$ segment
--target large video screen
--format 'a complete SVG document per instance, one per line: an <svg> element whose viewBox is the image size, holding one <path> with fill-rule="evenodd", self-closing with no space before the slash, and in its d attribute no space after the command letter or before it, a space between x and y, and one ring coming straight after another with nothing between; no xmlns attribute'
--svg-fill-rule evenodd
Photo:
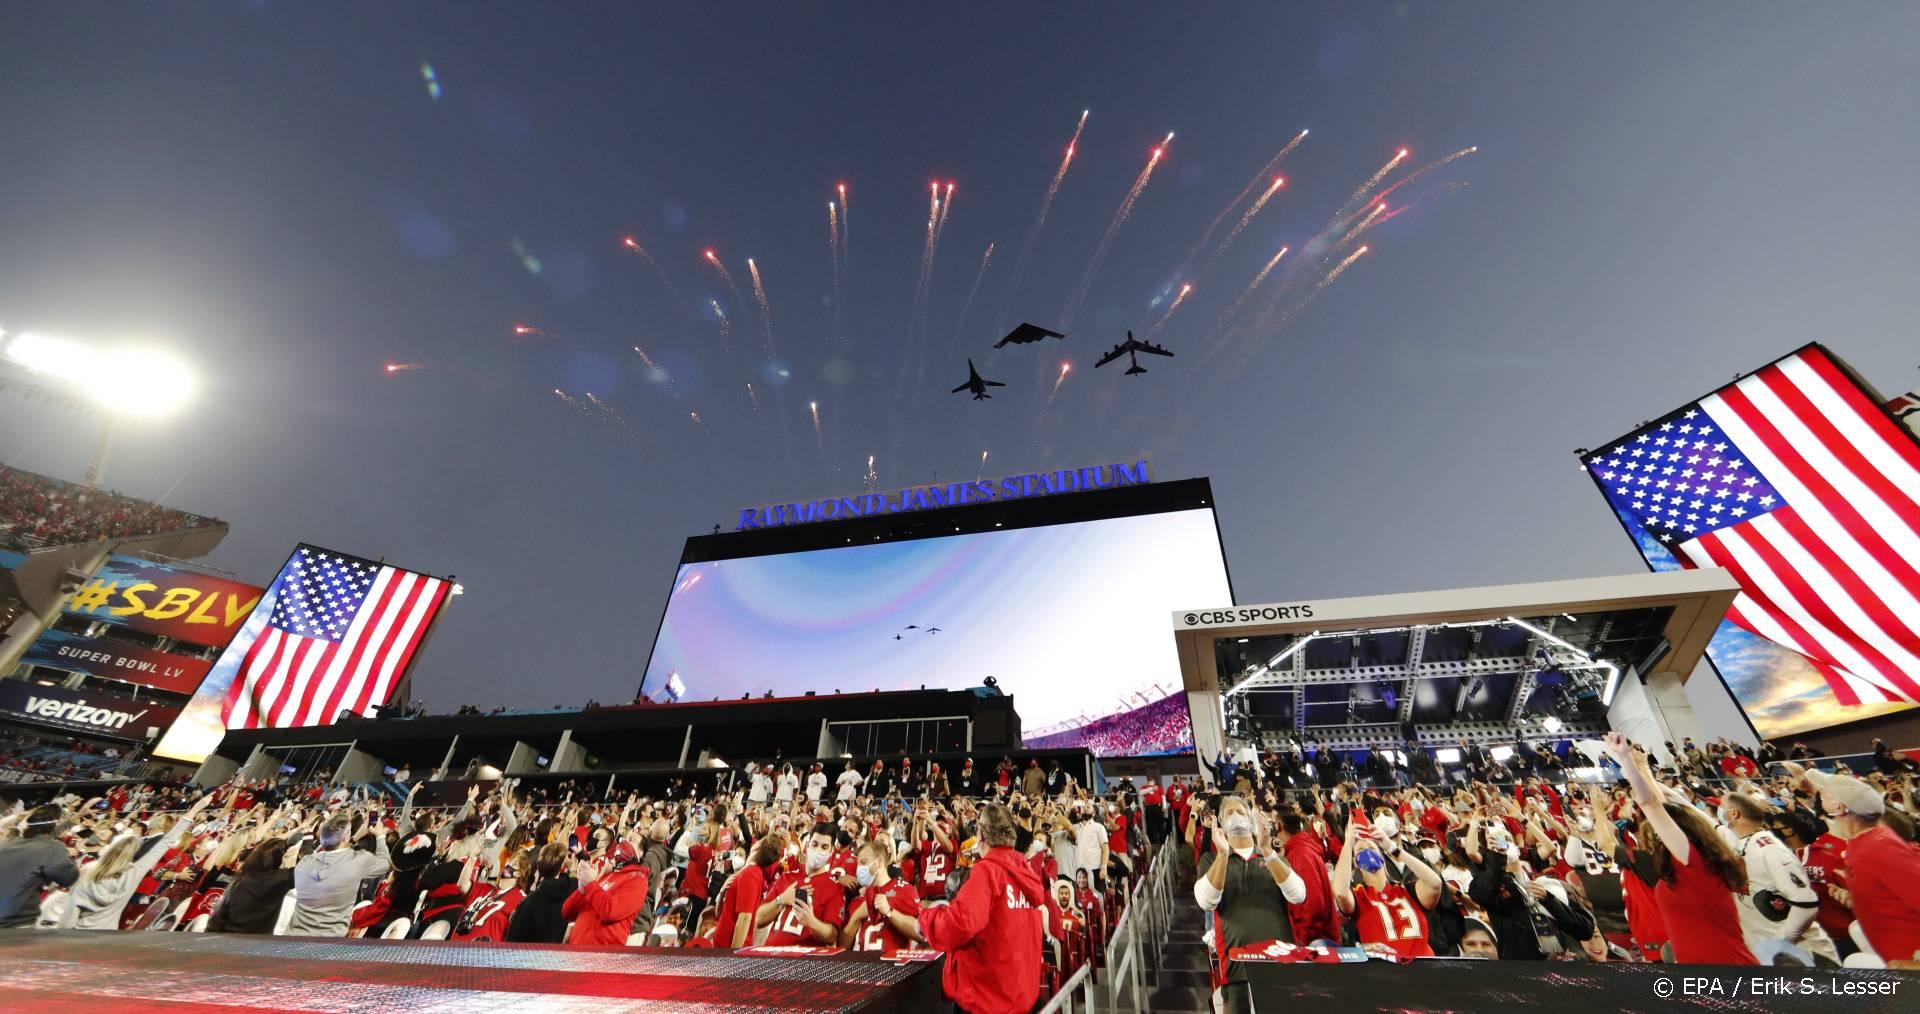
<svg viewBox="0 0 1920 1014"><path fill-rule="evenodd" d="M1920 597L1920 495L1920 443L1894 418L1904 398L1882 406L1839 360L1818 346L1807 346L1587 454L1587 469L1648 565L1657 572L1709 566L1727 569L1742 589L1706 652L1760 738L1777 739L1914 707L1920 636L1913 605Z"/></svg>
<svg viewBox="0 0 1920 1014"><path fill-rule="evenodd" d="M1192 603L1232 601L1213 510L1188 510L690 564L678 573L641 689L652 700L710 700L763 695L978 687L990 676L1013 700L1029 748L1087 747L1103 757L1192 752L1192 726L1167 615Z"/></svg>

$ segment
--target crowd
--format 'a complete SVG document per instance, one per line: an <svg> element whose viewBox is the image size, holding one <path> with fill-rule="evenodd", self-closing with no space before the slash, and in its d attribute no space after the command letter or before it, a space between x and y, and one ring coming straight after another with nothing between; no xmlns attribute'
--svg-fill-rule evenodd
<svg viewBox="0 0 1920 1014"><path fill-rule="evenodd" d="M1193 889L1197 905L1213 915L1216 984L1231 982L1244 967L1233 959L1311 960L1311 944L1356 946L1397 961L1428 957L1742 964L1857 965L1920 969L1920 847L1914 844L1913 800L1920 784L1910 761L1875 740L1874 769L1863 778L1811 770L1788 758L1762 772L1753 754L1724 743L1674 747L1664 766L1614 732L1599 745L1610 776L1583 783L1538 770L1502 786L1477 778L1492 766L1442 772L1420 750L1407 760L1434 776L1408 782L1396 765L1357 761L1348 776L1323 787L1314 750L1274 752L1247 763L1222 757L1230 777L1174 805L1176 825L1198 872Z"/></svg>
<svg viewBox="0 0 1920 1014"><path fill-rule="evenodd" d="M1234 981L1247 959L1319 953L1310 945L1351 946L1400 962L1430 956L1493 959L1920 967L1920 857L1910 812L1920 781L1903 756L1883 749L1865 778L1809 770L1792 761L1727 775L1725 744L1676 745L1662 765L1614 733L1602 745L1613 776L1585 782L1536 770L1508 784L1453 778L1408 756L1406 777L1358 757L1354 777L1323 786L1314 750L1258 755L1221 780L1085 787L1056 761L1028 758L946 768L924 759L750 764L714 787L669 783L656 796L577 784L473 783L460 806L417 805L420 782L393 794L316 782L232 782L204 795L188 787L126 782L91 800L69 796L0 817L0 926L186 930L551 943L871 950L908 958L924 948L946 952L946 993L967 1011L1026 1011L1085 964L1097 971L1129 892L1157 853L1190 878L1195 903L1209 914L1216 986Z"/></svg>
<svg viewBox="0 0 1920 1014"><path fill-rule="evenodd" d="M89 800L68 796L0 819L0 925L561 943L712 947L802 947L880 952L888 957L930 948L947 954L943 983L956 1004L970 1011L1027 1011L1083 965L1100 963L1129 887L1147 868L1149 828L1163 839L1171 827L1157 787L1092 792L1055 762L941 765L907 757L829 772L819 763L748 766L734 787L694 793L678 782L655 797L629 792L606 796L587 786L536 788L508 780L473 784L459 807L418 805L420 782L404 798L313 782L235 781L203 794L189 787L127 783Z"/></svg>
<svg viewBox="0 0 1920 1014"><path fill-rule="evenodd" d="M109 491L93 489L0 464L0 546L22 550L168 532L217 524L214 520Z"/></svg>

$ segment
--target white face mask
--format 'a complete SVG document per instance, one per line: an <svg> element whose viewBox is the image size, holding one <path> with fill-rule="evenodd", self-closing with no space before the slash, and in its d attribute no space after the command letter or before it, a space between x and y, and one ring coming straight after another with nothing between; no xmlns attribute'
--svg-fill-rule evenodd
<svg viewBox="0 0 1920 1014"><path fill-rule="evenodd" d="M1582 833L1591 833L1594 828L1594 821L1591 816L1583 815L1577 819L1577 826Z"/></svg>
<svg viewBox="0 0 1920 1014"><path fill-rule="evenodd" d="M1374 823L1375 828L1384 836L1390 838L1396 836L1400 829L1398 819L1391 815L1384 815L1377 818Z"/></svg>
<svg viewBox="0 0 1920 1014"><path fill-rule="evenodd" d="M829 853L826 849L810 848L807 855L807 868L810 873L817 872L825 867L829 858Z"/></svg>
<svg viewBox="0 0 1920 1014"><path fill-rule="evenodd" d="M1442 850L1437 847L1426 847L1421 849L1421 854L1424 860L1431 865L1439 863L1442 856Z"/></svg>

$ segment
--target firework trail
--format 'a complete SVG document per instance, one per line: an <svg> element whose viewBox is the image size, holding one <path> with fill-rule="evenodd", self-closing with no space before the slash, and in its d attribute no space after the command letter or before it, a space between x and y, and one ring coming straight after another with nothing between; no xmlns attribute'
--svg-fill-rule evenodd
<svg viewBox="0 0 1920 1014"><path fill-rule="evenodd" d="M1257 173L1252 177L1240 193L1216 215L1186 259L1190 263L1206 246L1208 241L1229 213L1250 195L1262 180L1273 174L1281 163L1307 136L1309 130L1303 129L1286 145Z"/></svg>
<svg viewBox="0 0 1920 1014"><path fill-rule="evenodd" d="M1246 288L1223 313L1217 327L1224 326L1232 320L1289 251L1289 247L1283 246L1260 270Z"/></svg>
<svg viewBox="0 0 1920 1014"><path fill-rule="evenodd" d="M731 334L731 327L730 320L718 300L709 299L709 305L717 320L721 337L728 338ZM728 349L729 355L731 355L731 348L729 344Z"/></svg>
<svg viewBox="0 0 1920 1014"><path fill-rule="evenodd" d="M734 278L713 250L709 248L703 254L704 258L717 272L728 288L737 305L743 308L748 305L743 293L737 284Z"/></svg>
<svg viewBox="0 0 1920 1014"><path fill-rule="evenodd" d="M703 422L697 411L691 411L690 416L691 422L695 425L703 425Z"/></svg>
<svg viewBox="0 0 1920 1014"><path fill-rule="evenodd" d="M936 181L930 183L930 204L923 249L908 319L908 340L912 338L921 314L921 307L931 263L940 210L939 185Z"/></svg>
<svg viewBox="0 0 1920 1014"><path fill-rule="evenodd" d="M1470 154L1477 153L1477 145L1454 152L1443 158L1422 167L1383 190L1379 196L1383 199L1389 196L1402 187L1414 182L1426 174L1442 168Z"/></svg>
<svg viewBox="0 0 1920 1014"><path fill-rule="evenodd" d="M1043 416L1049 410L1065 380L1069 375L1071 368L1070 362L1063 362L1056 377L1042 411Z"/></svg>
<svg viewBox="0 0 1920 1014"><path fill-rule="evenodd" d="M601 414L601 420L619 430L625 435L638 441L643 439L642 435L636 427L626 418L590 392L586 392L585 397Z"/></svg>
<svg viewBox="0 0 1920 1014"><path fill-rule="evenodd" d="M632 235L622 239L622 246L642 259L651 269L663 286L673 295L674 299L691 311L691 307L680 290L666 274L664 270L646 249Z"/></svg>
<svg viewBox="0 0 1920 1014"><path fill-rule="evenodd" d="M1343 246L1355 238L1363 231L1371 226L1385 214L1388 209L1387 202L1382 198L1374 203L1368 212L1337 241L1328 248L1330 252Z"/></svg>
<svg viewBox="0 0 1920 1014"><path fill-rule="evenodd" d="M1083 110L1063 157L1046 191L1037 217L1016 260L1001 299L995 326L996 332L1004 322L1008 309L1022 279L1038 238L1046 222L1051 205L1058 193L1073 160L1090 110Z"/></svg>
<svg viewBox="0 0 1920 1014"><path fill-rule="evenodd" d="M834 326L829 338L835 341L841 337L843 330L843 313L841 305L842 293L841 284L840 227L837 203L829 201L828 205L829 213L829 232L834 313Z"/></svg>
<svg viewBox="0 0 1920 1014"><path fill-rule="evenodd" d="M1208 258L1206 265L1210 266L1232 243L1246 228L1257 214L1264 208L1276 192L1286 184L1283 177L1276 176L1271 184L1247 210L1215 251Z"/></svg>
<svg viewBox="0 0 1920 1014"><path fill-rule="evenodd" d="M753 258L748 258L747 262L749 269L753 291L762 319L763 337L767 359L771 359L774 354L770 310L768 301L760 273Z"/></svg>
<svg viewBox="0 0 1920 1014"><path fill-rule="evenodd" d="M985 249L976 278L961 308L956 325L955 342L960 341L966 319L977 295L989 266L995 247L994 243L990 242Z"/></svg>
<svg viewBox="0 0 1920 1014"><path fill-rule="evenodd" d="M751 382L745 384L746 391L749 397L752 409L757 416L759 412L759 404L757 399L757 395Z"/></svg>
<svg viewBox="0 0 1920 1014"><path fill-rule="evenodd" d="M864 490L867 494L877 492L878 478L875 468L875 455L869 455L866 470L863 477Z"/></svg>
<svg viewBox="0 0 1920 1014"><path fill-rule="evenodd" d="M1173 314L1185 300L1193 288L1192 284L1183 284L1178 294L1171 302L1166 310L1152 326L1148 333L1150 337L1159 333ZM1065 364L1063 364L1063 378L1065 371Z"/></svg>
<svg viewBox="0 0 1920 1014"><path fill-rule="evenodd" d="M1324 278L1316 286L1314 292L1317 293L1330 285L1349 267L1369 251L1370 247L1363 245L1345 258Z"/></svg>
<svg viewBox="0 0 1920 1014"><path fill-rule="evenodd" d="M637 345L632 347L633 351L638 355L648 372L648 379L653 382L664 383L673 397L678 398L680 395L673 377L653 360L644 349Z"/></svg>
<svg viewBox="0 0 1920 1014"><path fill-rule="evenodd" d="M384 372L390 375L402 373L420 371L427 368L427 364L419 363L390 362L384 365Z"/></svg>
<svg viewBox="0 0 1920 1014"><path fill-rule="evenodd" d="M816 435L816 441L823 467L827 464L824 446L824 436L817 402L810 402L809 406L812 419L813 428Z"/></svg>
<svg viewBox="0 0 1920 1014"><path fill-rule="evenodd" d="M980 458L976 480L977 481L984 476L984 471L989 455L989 450L983 450Z"/></svg>
<svg viewBox="0 0 1920 1014"><path fill-rule="evenodd" d="M841 223L839 249L843 270L850 266L849 240L850 236L850 206L847 185L843 182L837 185Z"/></svg>
<svg viewBox="0 0 1920 1014"><path fill-rule="evenodd" d="M1386 163L1349 196L1336 215L1336 219L1344 217L1357 209L1366 198L1373 187L1377 185L1410 154L1408 149L1402 148Z"/></svg>
<svg viewBox="0 0 1920 1014"><path fill-rule="evenodd" d="M560 398L563 402L576 411L589 418L593 418L594 414L582 402L560 389L556 388L552 392Z"/></svg>
<svg viewBox="0 0 1920 1014"><path fill-rule="evenodd" d="M1062 327L1070 326L1074 317L1083 305L1093 280L1109 251L1114 239L1130 215L1134 206L1174 136L1171 131L1160 145L1152 149L1149 160L1137 177L1112 219L1062 316Z"/></svg>
<svg viewBox="0 0 1920 1014"><path fill-rule="evenodd" d="M512 333L516 338L537 337L544 336L544 332L535 327L524 325L515 325L512 329Z"/></svg>

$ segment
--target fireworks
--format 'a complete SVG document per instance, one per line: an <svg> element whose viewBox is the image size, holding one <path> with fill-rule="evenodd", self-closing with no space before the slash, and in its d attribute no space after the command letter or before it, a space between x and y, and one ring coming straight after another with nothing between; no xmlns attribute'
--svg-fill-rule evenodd
<svg viewBox="0 0 1920 1014"><path fill-rule="evenodd" d="M545 333L538 328L526 325L514 325L511 332L517 337L541 336Z"/></svg>
<svg viewBox="0 0 1920 1014"><path fill-rule="evenodd" d="M730 336L731 330L730 320L718 300L710 299L709 306L718 323L720 333L723 338Z"/></svg>
<svg viewBox="0 0 1920 1014"><path fill-rule="evenodd" d="M1349 267L1369 251L1370 247L1363 245L1343 259L1316 287L1316 292L1325 288L1330 285Z"/></svg>
<svg viewBox="0 0 1920 1014"><path fill-rule="evenodd" d="M866 470L863 476L864 492L869 493L876 492L878 487L878 477L875 468L875 455L869 455Z"/></svg>
<svg viewBox="0 0 1920 1014"><path fill-rule="evenodd" d="M761 275L753 258L748 258L747 263L755 297L762 320L763 336L766 354L770 360L773 356L773 345L770 310Z"/></svg>
<svg viewBox="0 0 1920 1014"><path fill-rule="evenodd" d="M976 278L960 310L956 324L955 339L957 343L963 333L966 319L983 281L996 245L990 241L984 251Z"/></svg>
<svg viewBox="0 0 1920 1014"><path fill-rule="evenodd" d="M1166 310L1153 325L1149 331L1149 336L1159 333L1173 314L1187 298L1194 287L1190 284L1183 284L1178 293L1168 306ZM1066 364L1063 364L1062 371L1063 378L1066 368Z"/></svg>
<svg viewBox="0 0 1920 1014"><path fill-rule="evenodd" d="M419 363L391 362L384 365L384 372L389 375L424 370L427 364Z"/></svg>
<svg viewBox="0 0 1920 1014"><path fill-rule="evenodd" d="M1422 167L1398 181L1379 195L1383 200L1402 187L1414 182L1429 173L1438 170L1467 155L1477 153L1477 146L1472 146L1455 152L1441 159Z"/></svg>
<svg viewBox="0 0 1920 1014"><path fill-rule="evenodd" d="M834 317L833 329L829 337L831 339L840 337L844 329L843 321L841 276L842 266L840 249L841 245L841 232L837 203L828 201L829 221L830 260Z"/></svg>
<svg viewBox="0 0 1920 1014"><path fill-rule="evenodd" d="M1090 110L1083 110L1063 157L1045 193L1038 215L1012 268L996 322L996 331L1004 320L1011 301L1016 293L1040 233L1045 225L1050 208L1071 165Z"/></svg>
<svg viewBox="0 0 1920 1014"><path fill-rule="evenodd" d="M1273 182L1249 208L1222 243L1221 250L1225 249L1247 226L1252 220L1265 206L1275 193L1285 185L1285 178L1276 176Z"/></svg>
<svg viewBox="0 0 1920 1014"><path fill-rule="evenodd" d="M840 257L844 267L849 261L850 219L850 207L847 184L843 182L837 184L838 202L841 220L840 249Z"/></svg>
<svg viewBox="0 0 1920 1014"><path fill-rule="evenodd" d="M1222 315L1220 323L1224 325L1235 316L1289 251L1289 247L1283 246L1260 270L1246 288L1235 300Z"/></svg>
<svg viewBox="0 0 1920 1014"><path fill-rule="evenodd" d="M1336 218L1343 217L1365 200L1369 192L1410 154L1408 149L1402 148L1386 163L1353 192L1342 206Z"/></svg>
<svg viewBox="0 0 1920 1014"><path fill-rule="evenodd" d="M1061 365L1049 395L1047 404L1050 406L1071 369L1071 362L1063 362Z"/></svg>
<svg viewBox="0 0 1920 1014"><path fill-rule="evenodd" d="M737 304L744 307L747 302L742 292L739 288L734 278L713 249L709 248L703 254L705 260L714 268L726 285Z"/></svg>
<svg viewBox="0 0 1920 1014"><path fill-rule="evenodd" d="M816 443L824 466L826 462L826 453L824 447L824 434L817 402L810 401L809 406L813 427L816 437Z"/></svg>
<svg viewBox="0 0 1920 1014"><path fill-rule="evenodd" d="M1085 301L1093 280L1111 247L1113 240L1131 214L1134 206L1175 135L1171 131L1160 145L1152 149L1149 160L1137 177L1112 219L1105 233L1097 246L1079 285L1062 315L1062 325L1069 325Z"/></svg>
<svg viewBox="0 0 1920 1014"><path fill-rule="evenodd" d="M1303 129L1286 145L1252 178L1235 198L1217 214L1187 257L1189 263L1206 247L1209 239L1229 213L1250 195L1263 179L1274 173L1280 164L1307 136L1309 130Z"/></svg>

